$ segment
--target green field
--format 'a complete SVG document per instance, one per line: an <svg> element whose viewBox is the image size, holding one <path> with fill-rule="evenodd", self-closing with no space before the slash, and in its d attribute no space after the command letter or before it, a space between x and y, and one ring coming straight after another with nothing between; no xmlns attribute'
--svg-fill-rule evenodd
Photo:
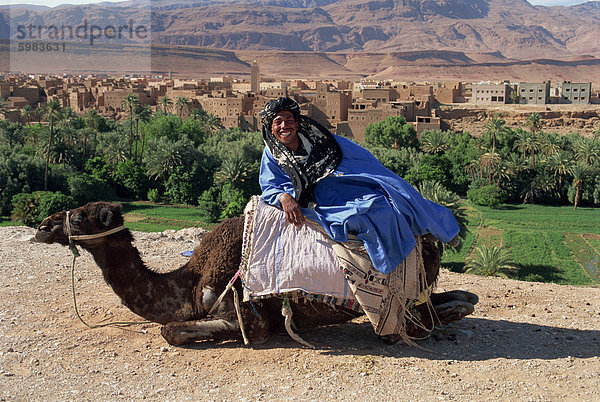
<svg viewBox="0 0 600 402"><path fill-rule="evenodd" d="M499 209L493 209L467 204L469 232L459 253L446 253L442 261L443 265L454 272L464 271L464 261L477 245L497 245L508 249L519 267L518 279L580 285L600 284L600 210L596 208L579 208L575 210L570 206L507 205Z"/></svg>
<svg viewBox="0 0 600 402"><path fill-rule="evenodd" d="M201 227L207 229L211 229L217 225L209 223L202 219L198 207L184 206L176 206L158 205L145 202L122 202L125 222L125 226L133 230L147 232L158 232L170 229L178 230L189 227Z"/></svg>

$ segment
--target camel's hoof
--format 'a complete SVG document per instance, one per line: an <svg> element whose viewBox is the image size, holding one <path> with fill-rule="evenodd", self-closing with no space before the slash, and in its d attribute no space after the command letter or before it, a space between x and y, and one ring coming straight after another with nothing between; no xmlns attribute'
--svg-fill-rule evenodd
<svg viewBox="0 0 600 402"><path fill-rule="evenodd" d="M389 345L392 345L396 343L401 340L401 336L398 334L391 334L387 335L379 335L379 339L385 343Z"/></svg>
<svg viewBox="0 0 600 402"><path fill-rule="evenodd" d="M169 323L161 326L161 334L164 339L171 345L177 346L185 344L189 342L189 339L180 336L180 331L173 323Z"/></svg>
<svg viewBox="0 0 600 402"><path fill-rule="evenodd" d="M472 314L474 310L474 305L468 302L455 300L449 302L434 306L436 314L440 324L443 325L447 324L451 322L458 321L462 319L466 316Z"/></svg>

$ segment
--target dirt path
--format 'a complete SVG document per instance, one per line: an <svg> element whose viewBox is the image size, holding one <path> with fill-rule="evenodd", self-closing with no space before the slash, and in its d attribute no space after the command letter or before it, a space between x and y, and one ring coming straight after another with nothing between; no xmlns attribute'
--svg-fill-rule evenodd
<svg viewBox="0 0 600 402"><path fill-rule="evenodd" d="M372 335L368 323L362 319L343 325L301 332L301 336L318 346L317 351L304 348L284 335L277 335L259 347L245 347L239 342L218 343L206 342L187 347L171 347L159 336L159 325L147 324L137 327L89 329L79 322L73 312L70 278L71 253L65 247L28 242L34 230L21 227L0 228L0 255L2 278L0 289L0 400L131 400L136 399L186 400L390 400L407 399L426 400L539 399L600 400L600 289L510 281L443 272L439 286L446 289L465 289L479 294L481 300L473 316L434 332L432 338L418 343L435 353L400 344L387 347ZM91 323L107 320L130 320L138 318L121 306L118 299L106 285L89 254L84 253L76 270L78 300L82 316ZM177 253L193 248L197 238L192 231L164 234L136 234L136 242L149 266L158 269L172 269L186 260Z"/></svg>

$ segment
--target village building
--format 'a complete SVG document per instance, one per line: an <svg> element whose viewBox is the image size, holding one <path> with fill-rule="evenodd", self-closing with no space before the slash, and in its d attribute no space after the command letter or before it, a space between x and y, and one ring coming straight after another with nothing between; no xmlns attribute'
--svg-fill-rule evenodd
<svg viewBox="0 0 600 402"><path fill-rule="evenodd" d="M520 82L518 87L519 89L519 104L546 104L550 103L550 81L545 81L541 83L534 83Z"/></svg>

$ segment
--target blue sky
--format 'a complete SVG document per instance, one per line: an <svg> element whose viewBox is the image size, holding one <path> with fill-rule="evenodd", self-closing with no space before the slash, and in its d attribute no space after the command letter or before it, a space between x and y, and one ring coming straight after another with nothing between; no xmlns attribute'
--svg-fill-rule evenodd
<svg viewBox="0 0 600 402"><path fill-rule="evenodd" d="M101 0L0 0L0 3L17 4L31 4L51 6L56 6L62 4L82 4L97 3L103 1ZM530 3L536 5L572 5L582 3L587 0L529 0ZM104 0L114 2L123 0Z"/></svg>

